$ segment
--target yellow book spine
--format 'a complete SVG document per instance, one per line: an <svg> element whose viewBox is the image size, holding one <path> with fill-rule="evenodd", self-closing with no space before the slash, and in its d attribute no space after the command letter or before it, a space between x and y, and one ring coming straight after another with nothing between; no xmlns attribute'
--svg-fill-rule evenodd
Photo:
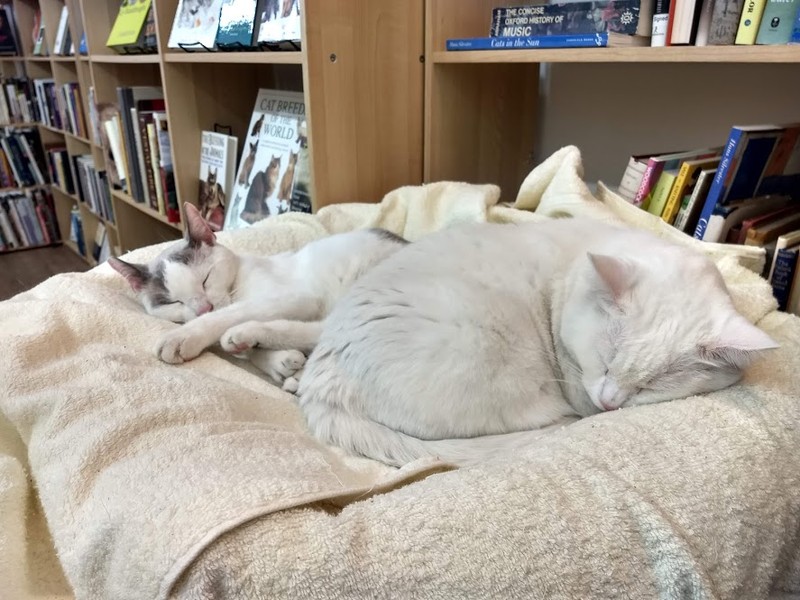
<svg viewBox="0 0 800 600"><path fill-rule="evenodd" d="M742 10L742 16L741 16L735 40L735 44L740 45L754 45L767 0L746 0Z"/></svg>
<svg viewBox="0 0 800 600"><path fill-rule="evenodd" d="M690 164L684 162L681 166L678 174L671 190L665 206L661 215L662 220L670 224L673 222L680 208L682 199L691 177L692 173L692 169Z"/></svg>

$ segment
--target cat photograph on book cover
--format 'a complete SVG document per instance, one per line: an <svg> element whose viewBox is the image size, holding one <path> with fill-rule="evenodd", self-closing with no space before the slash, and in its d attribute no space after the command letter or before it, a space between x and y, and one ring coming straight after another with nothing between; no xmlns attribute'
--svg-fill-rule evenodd
<svg viewBox="0 0 800 600"><path fill-rule="evenodd" d="M304 104L302 93L260 90L247 133L246 140L234 186L230 196L231 200L225 214L225 229L234 229L248 226L267 217L291 211L311 212L310 189L310 172L308 166L308 150Z"/></svg>
<svg viewBox="0 0 800 600"><path fill-rule="evenodd" d="M259 23L257 41L261 43L273 43L288 40L300 40L300 0L263 0L261 7L261 12L258 16Z"/></svg>

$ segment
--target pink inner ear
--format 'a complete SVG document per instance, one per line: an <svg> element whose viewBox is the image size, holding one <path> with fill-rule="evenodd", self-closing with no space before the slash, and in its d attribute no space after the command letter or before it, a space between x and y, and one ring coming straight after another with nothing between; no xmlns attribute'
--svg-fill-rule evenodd
<svg viewBox="0 0 800 600"><path fill-rule="evenodd" d="M214 232L200 214L197 208L193 205L185 202L184 206L187 222L187 231L191 240L207 244L208 245L214 245L216 238Z"/></svg>
<svg viewBox="0 0 800 600"><path fill-rule="evenodd" d="M142 270L143 267L131 264L112 256L108 261L112 268L122 275L129 284L133 291L138 292L143 288L146 278L145 274Z"/></svg>
<svg viewBox="0 0 800 600"><path fill-rule="evenodd" d="M742 316L736 315L727 322L725 327L718 337L712 343L704 345L700 350L702 356L715 360L721 360L739 369L747 367L759 353L768 350L778 348L779 344L761 329L753 325Z"/></svg>
<svg viewBox="0 0 800 600"><path fill-rule="evenodd" d="M588 255L596 271L606 286L613 296L615 300L619 300L622 296L629 292L633 285L634 279L634 271L633 266L621 259L612 256L589 253Z"/></svg>

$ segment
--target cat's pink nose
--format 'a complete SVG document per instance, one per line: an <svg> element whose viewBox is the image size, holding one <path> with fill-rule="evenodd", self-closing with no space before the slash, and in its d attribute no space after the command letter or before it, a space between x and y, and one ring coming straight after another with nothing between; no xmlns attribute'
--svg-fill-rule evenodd
<svg viewBox="0 0 800 600"><path fill-rule="evenodd" d="M196 313L199 317L200 316L209 312L213 311L213 305L209 302L206 301L198 306Z"/></svg>

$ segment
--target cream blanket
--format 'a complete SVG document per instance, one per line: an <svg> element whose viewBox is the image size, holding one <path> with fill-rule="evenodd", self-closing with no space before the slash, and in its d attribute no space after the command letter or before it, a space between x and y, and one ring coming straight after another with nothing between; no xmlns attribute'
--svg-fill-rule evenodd
<svg viewBox="0 0 800 600"><path fill-rule="evenodd" d="M754 274L765 260L760 250L701 245L716 258L740 310L781 342L782 348L751 371L744 382L723 392L589 418L548 434L519 455L479 467L455 470L434 461L420 461L398 471L324 447L309 437L291 398L234 360L212 352L179 367L159 363L152 354L157 337L173 325L146 316L128 293L125 283L105 265L84 274L58 276L0 306L3 343L0 396L0 598L232 598L372 597L680 598L762 598L771 593L800 593L800 433L797 428L800 357L800 319L775 312L768 285ZM579 214L624 221L693 243L600 186L596 200L583 183L579 151L567 146L534 170L521 187L514 206L500 205L497 187L447 183L397 189L376 205L341 205L324 208L317 216L286 214L245 230L220 234L221 241L240 251L271 253L297 246L332 232L379 224L413 240L430 231L465 221L517 221ZM143 261L160 249L151 246L128 257Z"/></svg>

